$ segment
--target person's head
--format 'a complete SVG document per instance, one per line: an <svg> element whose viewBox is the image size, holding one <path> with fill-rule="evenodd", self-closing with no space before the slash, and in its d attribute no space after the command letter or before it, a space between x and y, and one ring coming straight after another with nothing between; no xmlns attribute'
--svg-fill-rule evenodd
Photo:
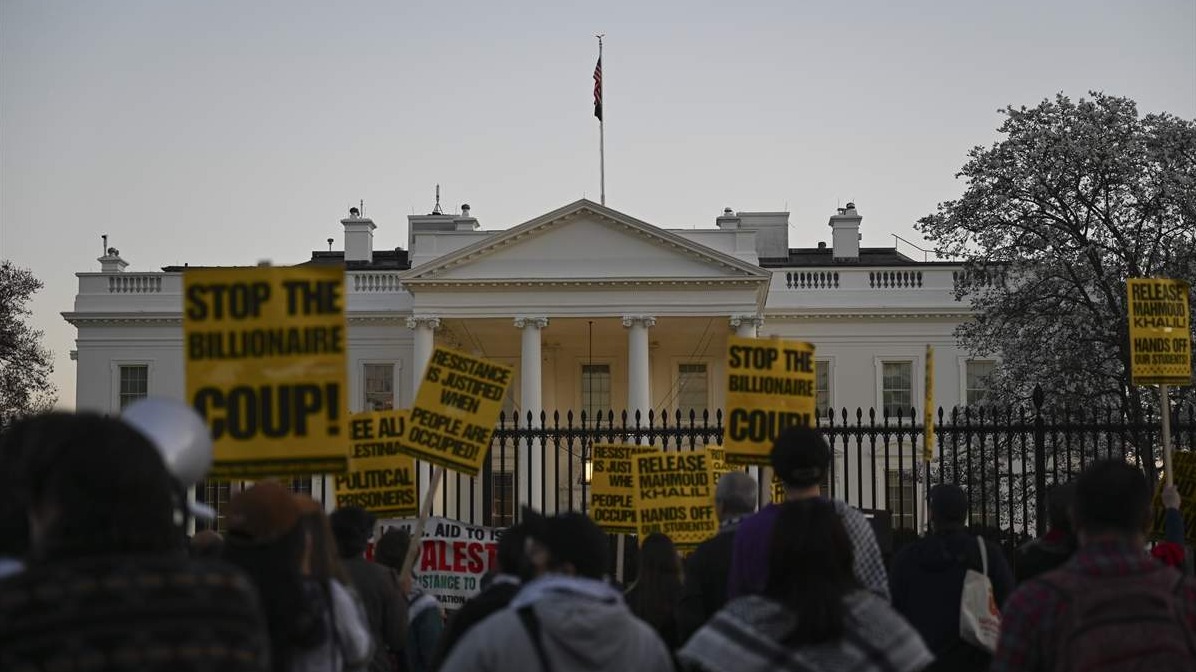
<svg viewBox="0 0 1196 672"><path fill-rule="evenodd" d="M182 527L174 522L176 509L182 505L173 481L156 448L144 436L121 421L89 413L72 414L57 412L22 420L9 431L25 445L20 462L19 490L28 510L31 554L35 559L49 560L102 555L154 555L182 553L184 541Z"/></svg>
<svg viewBox="0 0 1196 672"><path fill-rule="evenodd" d="M526 552L526 541L527 537L526 528L520 524L508 528L502 532L497 544L496 555L497 572L517 577L522 580L529 580L531 576L531 569L528 562Z"/></svg>
<svg viewBox="0 0 1196 672"><path fill-rule="evenodd" d="M854 557L851 541L833 504L817 497L784 503L775 524L770 549L768 579L765 590L766 596L785 604L798 615L798 627L788 640L794 644L812 644L834 640L842 636L844 615L843 597L859 587L853 572Z"/></svg>
<svg viewBox="0 0 1196 672"><path fill-rule="evenodd" d="M324 513L322 506L309 496L301 495L295 497L301 513L299 521L305 532L307 551L304 566L305 574L325 584L329 581L335 579L343 585L350 585L350 581L339 559L337 545L328 518Z"/></svg>
<svg viewBox="0 0 1196 672"><path fill-rule="evenodd" d="M374 516L360 507L353 506L338 509L331 514L330 519L332 532L341 558L349 559L362 557L366 550L373 535L373 527L376 520Z"/></svg>
<svg viewBox="0 0 1196 672"><path fill-rule="evenodd" d="M528 530L528 558L536 576L551 573L577 576L594 579L601 579L605 576L608 557L608 541L606 536L590 518L578 512L561 513L553 517L545 517L526 509L523 517Z"/></svg>
<svg viewBox="0 0 1196 672"><path fill-rule="evenodd" d="M644 540L639 552L639 578L669 575L679 576L681 572L681 564L679 555L671 539L663 533L655 532L648 535Z"/></svg>
<svg viewBox="0 0 1196 672"><path fill-rule="evenodd" d="M405 530L394 528L388 528L381 536L375 545L374 552L374 562L401 572L402 565L409 550L411 542L411 535Z"/></svg>
<svg viewBox="0 0 1196 672"><path fill-rule="evenodd" d="M719 520L726 520L733 517L750 514L755 511L757 498L757 483L752 477L741 471L732 471L723 475L719 478L715 493L715 511Z"/></svg>
<svg viewBox="0 0 1196 672"><path fill-rule="evenodd" d="M819 495L821 484L829 470L831 459L830 449L822 434L814 428L801 425L787 427L775 440L770 455L770 460L776 475L785 485L788 498L792 500Z"/></svg>
<svg viewBox="0 0 1196 672"><path fill-rule="evenodd" d="M300 521L301 514L300 505L292 493L278 482L264 479L232 497L226 510L226 528L223 558L245 572L258 589L271 637L272 655L276 660L287 661L294 650L311 648L323 640L320 610L305 596L302 566L308 547L307 535Z"/></svg>
<svg viewBox="0 0 1196 672"><path fill-rule="evenodd" d="M212 530L204 530L198 532L191 538L190 545L190 555L194 558L217 558L221 557L223 551L224 541L220 534Z"/></svg>
<svg viewBox="0 0 1196 672"><path fill-rule="evenodd" d="M944 483L932 487L929 493L929 508L932 526L937 531L945 531L963 528L966 524L969 506L967 494L956 484Z"/></svg>
<svg viewBox="0 0 1196 672"><path fill-rule="evenodd" d="M1052 485L1048 490L1048 516L1050 528L1068 534L1074 534L1074 527L1072 517L1072 511L1076 485L1073 480L1066 483Z"/></svg>
<svg viewBox="0 0 1196 672"><path fill-rule="evenodd" d="M1097 461L1086 469L1077 480L1074 504L1074 523L1082 541L1100 538L1119 538L1140 543L1151 520L1151 491L1144 476L1140 470L1119 459Z"/></svg>

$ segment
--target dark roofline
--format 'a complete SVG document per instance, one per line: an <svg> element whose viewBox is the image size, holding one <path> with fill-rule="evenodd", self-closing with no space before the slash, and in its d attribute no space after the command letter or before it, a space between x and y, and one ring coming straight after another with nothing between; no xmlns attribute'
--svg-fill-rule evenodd
<svg viewBox="0 0 1196 672"><path fill-rule="evenodd" d="M372 262L363 262L359 261L345 262L343 251L313 251L311 259L295 264L285 264L279 266L286 267L327 266L342 266L351 270L410 270L410 261L407 251L399 247L392 250L374 250ZM203 269L239 269L256 268L256 266L194 266L186 264L182 266L177 265L162 267L162 272L173 273L180 273L186 270Z"/></svg>
<svg viewBox="0 0 1196 672"><path fill-rule="evenodd" d="M790 248L788 257L761 257L758 264L763 268L816 267L874 267L889 266L944 267L959 266L961 262L949 261L919 261L911 258L900 252L894 247L878 248L880 247L860 248L859 259L834 259L832 246L813 248Z"/></svg>

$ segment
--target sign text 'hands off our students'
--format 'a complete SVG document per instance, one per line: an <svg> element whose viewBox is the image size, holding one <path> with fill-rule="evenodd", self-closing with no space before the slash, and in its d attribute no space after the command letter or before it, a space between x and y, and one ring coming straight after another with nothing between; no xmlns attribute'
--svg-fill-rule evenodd
<svg viewBox="0 0 1196 672"><path fill-rule="evenodd" d="M419 389L403 441L404 450L415 457L475 477L481 470L504 398L512 378L513 368L438 346L432 354Z"/></svg>
<svg viewBox="0 0 1196 672"><path fill-rule="evenodd" d="M639 532L635 505L634 456L659 452L655 447L627 444L594 444L591 449L591 473L589 517L602 529L610 534L634 534Z"/></svg>
<svg viewBox="0 0 1196 672"><path fill-rule="evenodd" d="M669 452L655 451L649 454L636 454L633 460L633 475L639 535L641 540L653 532L660 532L669 536L679 550L687 550L718 533L719 524L714 511L714 482L709 456L705 450L688 452Z"/></svg>
<svg viewBox="0 0 1196 672"><path fill-rule="evenodd" d="M1129 329L1131 356L1131 376L1134 384L1190 385L1192 381L1191 348L1191 322L1188 284L1181 280L1142 278L1132 278L1127 281Z"/></svg>
<svg viewBox="0 0 1196 672"><path fill-rule="evenodd" d="M814 345L804 342L736 337L728 337L727 391L726 400L728 411L724 442L728 462L734 464L756 464L767 465L773 440L787 427L799 424L813 425L815 409L815 372Z"/></svg>
<svg viewBox="0 0 1196 672"><path fill-rule="evenodd" d="M381 411L357 414L350 417L349 428L350 447L348 472L335 476L336 503L338 508L357 506L381 516L403 517L417 515L418 509L416 490L414 458L401 451L400 443L408 422L409 410Z"/></svg>
<svg viewBox="0 0 1196 672"><path fill-rule="evenodd" d="M342 472L346 469L347 439L343 426L346 415L346 330L344 312L344 274L342 269L265 267L248 269L190 270L184 273L184 329L187 399L208 422L215 452L212 477L254 478L271 475Z"/></svg>

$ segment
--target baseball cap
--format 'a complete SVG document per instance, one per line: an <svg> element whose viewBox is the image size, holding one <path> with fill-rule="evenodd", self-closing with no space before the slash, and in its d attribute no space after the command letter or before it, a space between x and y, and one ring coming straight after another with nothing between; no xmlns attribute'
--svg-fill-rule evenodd
<svg viewBox="0 0 1196 672"><path fill-rule="evenodd" d="M266 543L277 540L293 529L299 521L301 511L298 501L290 491L275 481L264 480L233 496L226 512L227 535L230 540L254 543Z"/></svg>
<svg viewBox="0 0 1196 672"><path fill-rule="evenodd" d="M770 461L777 477L790 486L805 487L821 483L829 468L831 459L830 450L822 434L815 429L804 425L795 425L787 428L776 438L770 456Z"/></svg>

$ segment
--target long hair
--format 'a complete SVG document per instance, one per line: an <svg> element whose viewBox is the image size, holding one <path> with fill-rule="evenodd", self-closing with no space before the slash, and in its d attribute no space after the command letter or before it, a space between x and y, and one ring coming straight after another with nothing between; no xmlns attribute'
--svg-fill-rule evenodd
<svg viewBox="0 0 1196 672"><path fill-rule="evenodd" d="M306 531L303 524L297 524L278 539L267 542L249 542L231 536L225 543L223 558L246 573L258 589L270 636L273 668L277 670L286 669L293 651L309 649L321 643L325 636L322 605L305 591L300 565L306 541Z"/></svg>
<svg viewBox="0 0 1196 672"><path fill-rule="evenodd" d="M56 560L102 555L145 555L184 554L185 540L181 527L175 524L175 510L181 506L178 489L155 447L144 436L119 420L88 413L74 414L55 412L23 420L9 429L10 438L25 444L20 457L16 479L24 502L35 515L41 516L44 528L31 553L39 560Z"/></svg>
<svg viewBox="0 0 1196 672"><path fill-rule="evenodd" d="M682 588L680 559L673 543L669 537L661 533L653 533L646 537L639 553L639 569L636 581L626 595L628 606L634 614L646 622L667 638L676 634L670 631L676 627L676 611ZM673 645L678 643L668 642Z"/></svg>
<svg viewBox="0 0 1196 672"><path fill-rule="evenodd" d="M843 636L845 612L843 597L860 587L853 574L853 552L851 542L838 514L829 502L817 498L785 503L775 524L771 543L769 573L764 595L783 604L797 614L797 627L784 642L792 646L817 644L837 640Z"/></svg>
<svg viewBox="0 0 1196 672"><path fill-rule="evenodd" d="M340 560L335 539L327 516L319 509L305 511L300 518L300 523L311 542L310 555L310 575L328 591L328 581L335 580L345 586L353 585Z"/></svg>

